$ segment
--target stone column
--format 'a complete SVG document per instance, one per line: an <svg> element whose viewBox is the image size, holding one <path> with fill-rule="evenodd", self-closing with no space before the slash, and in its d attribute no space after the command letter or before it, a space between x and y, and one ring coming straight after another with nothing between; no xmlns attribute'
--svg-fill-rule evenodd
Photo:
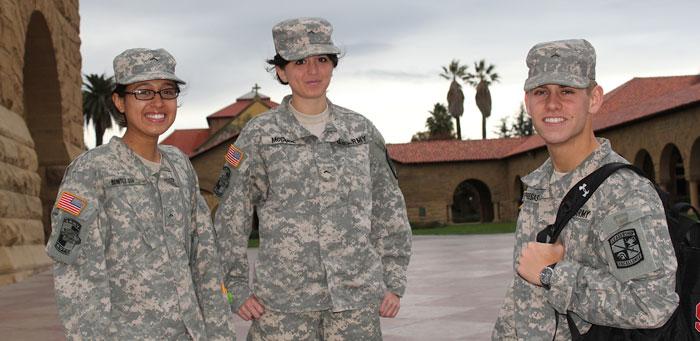
<svg viewBox="0 0 700 341"><path fill-rule="evenodd" d="M15 282L34 273L37 269L47 266L51 263L44 250L44 236L42 222L42 205L40 197L41 180L37 172L38 166L38 161L33 142L28 129L22 117L4 107L0 106L0 172L0 285Z"/></svg>
<svg viewBox="0 0 700 341"><path fill-rule="evenodd" d="M689 188L690 202L692 206L699 210L700 210L700 200L698 197L698 181L696 180L692 180L694 181L689 181Z"/></svg>

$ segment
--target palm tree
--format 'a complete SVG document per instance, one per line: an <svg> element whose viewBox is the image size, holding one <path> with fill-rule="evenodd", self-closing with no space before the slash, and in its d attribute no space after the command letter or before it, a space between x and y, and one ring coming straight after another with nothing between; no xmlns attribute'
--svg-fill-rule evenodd
<svg viewBox="0 0 700 341"><path fill-rule="evenodd" d="M114 82L113 77L106 77L105 74L100 75L96 74L85 75L84 87L82 92L83 96L83 113L86 126L92 122L95 130L95 146L100 146L103 142L103 137L105 130L113 126L112 118L110 112L111 94L114 87Z"/></svg>
<svg viewBox="0 0 700 341"><path fill-rule="evenodd" d="M476 89L475 101L482 115L482 138L486 140L486 119L490 116L491 110L491 97L489 89L489 85L500 80L498 74L494 71L495 65L486 63L484 59L474 63L474 73L468 72L462 79Z"/></svg>
<svg viewBox="0 0 700 341"><path fill-rule="evenodd" d="M456 121L457 131L457 138L461 140L461 132L460 117L462 116L464 109L463 105L464 99L464 95L462 91L462 87L457 81L457 79L463 79L468 75L467 71L468 65L460 65L459 60L453 59L448 66L443 66L442 68L443 72L439 76L451 81L447 96L448 106L448 111L452 117L454 117Z"/></svg>

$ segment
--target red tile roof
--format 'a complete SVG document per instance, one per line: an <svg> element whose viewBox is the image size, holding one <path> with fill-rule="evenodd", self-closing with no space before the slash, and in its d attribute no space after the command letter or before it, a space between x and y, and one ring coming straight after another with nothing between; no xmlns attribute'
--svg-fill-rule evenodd
<svg viewBox="0 0 700 341"><path fill-rule="evenodd" d="M180 129L173 131L173 133L163 140L160 144L171 145L179 148L184 153L189 156L194 150L198 146L206 140L209 136L209 128L202 128L200 129Z"/></svg>
<svg viewBox="0 0 700 341"><path fill-rule="evenodd" d="M387 145L388 151L391 159L400 163L422 163L487 160L500 159L506 153L524 142L528 138L512 138L508 139L466 140L443 140L423 141L401 144L391 144Z"/></svg>
<svg viewBox="0 0 700 341"><path fill-rule="evenodd" d="M639 120L666 113L670 110L700 102L700 75L657 77L643 78L634 78L608 93L605 97L604 103L600 111L593 116L593 127L595 131L599 131L626 124ZM449 140L445 141L428 141L387 145L390 157L394 160L401 163L427 163L500 159L543 147L545 144L541 137L536 135L527 138L462 141Z"/></svg>
<svg viewBox="0 0 700 341"><path fill-rule="evenodd" d="M237 116L245 110L249 106L254 102L253 98L247 98L244 96L238 98L235 102L227 106L208 116L207 115L207 120L214 118L232 118ZM261 95L260 98L260 102L272 109L278 106L279 104L272 101L267 96Z"/></svg>

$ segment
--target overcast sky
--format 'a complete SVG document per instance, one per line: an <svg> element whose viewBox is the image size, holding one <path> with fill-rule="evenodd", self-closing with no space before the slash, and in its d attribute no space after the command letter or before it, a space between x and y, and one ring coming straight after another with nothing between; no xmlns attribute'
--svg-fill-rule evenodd
<svg viewBox="0 0 700 341"><path fill-rule="evenodd" d="M343 1L145 1L123 0L112 2L82 0L80 4L82 73L105 73L112 76L112 59L125 49L134 47L165 48L173 54L178 62L176 74L187 82L173 129L206 127L206 116L230 104L256 84L262 86L260 91L278 103L291 90L277 82L266 70L265 60L275 54L271 33L274 24L285 19L303 16L320 16L329 20L335 28L333 39L345 53L334 73L328 96L334 103L355 110L372 120L390 144L408 142L414 133L426 130L425 121L436 102L444 102L450 82L439 77L441 67L456 58L473 68L473 62L483 58L495 65L502 81L492 86L493 110L487 124L488 138L494 138L500 118L515 115L523 96L522 85L528 74L524 59L529 49L538 42L583 37L596 47L598 57L597 80L607 92L634 77L700 74L700 0L666 2L656 1L485 1L459 0L449 1L365 0ZM474 90L465 86L465 112L461 121L463 139L481 139L481 116L473 100ZM86 145L94 146L93 132L87 132Z"/></svg>

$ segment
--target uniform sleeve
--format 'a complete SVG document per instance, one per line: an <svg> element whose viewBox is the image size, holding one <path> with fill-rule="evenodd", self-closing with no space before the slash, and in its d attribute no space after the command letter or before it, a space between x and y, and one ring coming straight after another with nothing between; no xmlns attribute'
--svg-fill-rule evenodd
<svg viewBox="0 0 700 341"><path fill-rule="evenodd" d="M492 340L516 340L514 321L514 315L515 307L513 293L514 280L511 280L510 284L507 289L504 302L499 312L492 334Z"/></svg>
<svg viewBox="0 0 700 341"><path fill-rule="evenodd" d="M555 269L550 290L545 292L546 298L558 312L572 311L583 319L595 324L610 325L622 328L654 328L663 325L673 313L678 303L678 297L675 291L675 273L677 264L669 234L662 204L655 190L647 183L632 184L613 180L607 185L612 187L610 193L602 193L607 199L608 209L596 223L597 244L602 250L601 256L607 264L606 268L595 268L571 259L566 259L558 264ZM630 176L631 172L622 173Z"/></svg>
<svg viewBox="0 0 700 341"><path fill-rule="evenodd" d="M247 245L252 227L255 206L266 191L266 180L260 156L249 124L243 130L234 145L229 146L226 156L226 161L214 190L215 194L220 197L220 204L216 213L214 225L223 268L224 284L233 297L232 306L233 312L237 311L246 299L253 294L249 286L249 268L247 254Z"/></svg>
<svg viewBox="0 0 700 341"><path fill-rule="evenodd" d="M375 127L371 126L373 134L371 147L372 211L371 232L373 236L381 238L379 245L382 258L384 283L389 291L403 297L405 290L407 278L406 274L411 254L411 229L408 221L404 199L398 185L396 170L392 164L382 137Z"/></svg>
<svg viewBox="0 0 700 341"><path fill-rule="evenodd" d="M97 175L82 163L76 162L67 169L51 216L52 232L46 247L47 253L54 261L54 277L55 295L60 317L64 325L67 339L103 339L110 337L110 312L111 308L110 289L106 271L104 234L100 225L99 212L101 205L99 198L100 187L97 183Z"/></svg>
<svg viewBox="0 0 700 341"><path fill-rule="evenodd" d="M222 289L221 263L214 236L213 227L208 206L200 193L198 179L188 162L195 185L192 198L193 206L192 218L195 229L192 239L192 256L191 265L195 289L205 322L207 338L211 340L228 340L235 339L235 329L230 309Z"/></svg>

